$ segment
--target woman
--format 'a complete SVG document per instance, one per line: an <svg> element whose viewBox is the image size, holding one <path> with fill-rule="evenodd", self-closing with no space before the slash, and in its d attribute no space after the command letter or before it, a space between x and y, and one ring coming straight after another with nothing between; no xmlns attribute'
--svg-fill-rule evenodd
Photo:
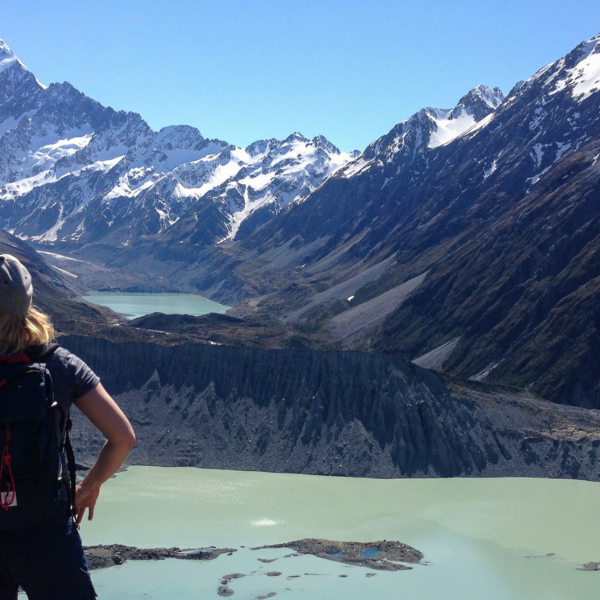
<svg viewBox="0 0 600 600"><path fill-rule="evenodd" d="M16 600L19 584L31 600L86 600L96 598L75 521L80 524L87 510L89 521L94 517L94 510L102 484L115 473L135 443L135 435L127 418L105 390L97 377L85 363L65 349L50 345L55 335L49 318L32 306L33 289L29 271L12 255L0 255L0 359L12 364L20 357L29 357L32 363L44 363L51 376L55 401L66 415L73 403L100 430L107 440L100 452L96 462L76 488L74 507L74 518L68 515L68 480L63 484L57 494L57 507L54 516L29 527L13 530L0 530L0 600ZM6 490L0 497L7 515L19 500L19 479L12 480L17 495L11 495L10 478ZM5 441L6 449L2 458L4 480L10 469L9 441ZM6 430L2 437L10 439L10 429Z"/></svg>

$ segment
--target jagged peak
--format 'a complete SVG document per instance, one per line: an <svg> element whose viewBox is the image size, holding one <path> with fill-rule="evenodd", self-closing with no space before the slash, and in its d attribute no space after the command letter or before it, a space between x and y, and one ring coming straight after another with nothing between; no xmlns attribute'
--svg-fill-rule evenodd
<svg viewBox="0 0 600 600"><path fill-rule="evenodd" d="M578 45L571 54L576 56L577 62L581 62L593 54L600 54L600 32L599 34L590 39L583 42Z"/></svg>
<svg viewBox="0 0 600 600"><path fill-rule="evenodd" d="M592 91L600 88L600 78L597 73L598 65L594 63L600 60L596 55L600 56L600 34L597 35L579 44L570 52L563 57L541 68L531 77L525 81L518 84L511 91L510 96L529 89L533 86L541 83L542 86L551 85L555 88L551 93L555 93L569 87L572 93L578 93L572 88L577 88L576 82L590 78L591 88L587 93L582 94L583 98L589 96Z"/></svg>
<svg viewBox="0 0 600 600"><path fill-rule="evenodd" d="M519 80L513 87L509 92L508 97L512 96L517 93L528 84L526 80Z"/></svg>
<svg viewBox="0 0 600 600"><path fill-rule="evenodd" d="M45 101L48 105L53 104L60 106L69 107L73 111L75 106L85 106L87 110L99 109L100 110L105 108L95 100L87 96L67 81L59 83L52 83L45 88L44 95ZM107 112L115 112L108 107Z"/></svg>
<svg viewBox="0 0 600 600"><path fill-rule="evenodd" d="M8 58L16 58L16 57L12 51L4 41L0 37L0 61L1 61Z"/></svg>
<svg viewBox="0 0 600 600"><path fill-rule="evenodd" d="M196 151L205 150L212 152L222 152L229 151L235 147L223 140L205 138L197 128L189 125L173 125L161 128L156 134L153 143L153 148L160 148L164 150L192 150Z"/></svg>
<svg viewBox="0 0 600 600"><path fill-rule="evenodd" d="M305 142L309 142L310 140L298 132L294 132L286 138L283 142L284 143L291 143L296 141Z"/></svg>
<svg viewBox="0 0 600 600"><path fill-rule="evenodd" d="M313 138L312 141L315 145L315 146L320 147L328 151L333 154L340 154L340 150L331 142L323 135L318 135Z"/></svg>
<svg viewBox="0 0 600 600"><path fill-rule="evenodd" d="M499 87L491 88L484 85L478 85L459 100L456 106L451 112L449 118L455 118L460 115L463 111L472 116L478 122L499 107L505 99L505 95Z"/></svg>
<svg viewBox="0 0 600 600"><path fill-rule="evenodd" d="M258 140L248 145L245 149L248 154L253 157L257 155L266 153L273 145L280 143L277 139L273 138L267 139Z"/></svg>
<svg viewBox="0 0 600 600"><path fill-rule="evenodd" d="M23 64L4 41L0 38L0 73L5 70L13 67L18 66L23 70L28 71L27 67Z"/></svg>
<svg viewBox="0 0 600 600"><path fill-rule="evenodd" d="M203 140L204 138L199 130L195 127L183 124L185 125L171 125L163 127L158 131L158 135L163 138L166 138L176 136L181 136L198 138Z"/></svg>
<svg viewBox="0 0 600 600"><path fill-rule="evenodd" d="M431 149L448 143L461 135L473 125L495 111L504 100L505 96L499 87L492 88L482 85L478 85L462 97L453 109L444 109L429 107L422 108L407 119L396 125L391 131L368 146L364 153L366 158L372 158L382 152L386 155L386 160L394 156L403 148L414 154L427 148Z"/></svg>
<svg viewBox="0 0 600 600"><path fill-rule="evenodd" d="M79 97L86 96L71 84L66 81L58 83L60 82L51 83L47 88L47 93L52 96L75 96Z"/></svg>
<svg viewBox="0 0 600 600"><path fill-rule="evenodd" d="M485 102L490 108L495 109L503 102L505 95L499 87L490 88L490 87L480 84L471 90L463 99L464 100L472 98L478 98Z"/></svg>
<svg viewBox="0 0 600 600"><path fill-rule="evenodd" d="M0 38L0 75L4 72L9 72L11 78L16 78L16 80L29 80L36 83L41 89L46 89L46 86L39 81L20 60L3 40Z"/></svg>

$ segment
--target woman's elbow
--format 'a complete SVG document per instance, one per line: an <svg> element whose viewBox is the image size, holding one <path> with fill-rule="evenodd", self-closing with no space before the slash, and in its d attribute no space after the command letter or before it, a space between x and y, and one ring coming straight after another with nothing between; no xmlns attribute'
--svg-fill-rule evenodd
<svg viewBox="0 0 600 600"><path fill-rule="evenodd" d="M135 432L131 426L130 426L125 439L125 444L129 451L133 448L136 442L136 436Z"/></svg>
<svg viewBox="0 0 600 600"><path fill-rule="evenodd" d="M108 441L115 446L117 446L128 452L134 447L136 440L136 435L132 427L130 426L125 430L108 436Z"/></svg>
<svg viewBox="0 0 600 600"><path fill-rule="evenodd" d="M132 448L133 448L136 442L136 435L132 427L126 438L126 446L129 452Z"/></svg>

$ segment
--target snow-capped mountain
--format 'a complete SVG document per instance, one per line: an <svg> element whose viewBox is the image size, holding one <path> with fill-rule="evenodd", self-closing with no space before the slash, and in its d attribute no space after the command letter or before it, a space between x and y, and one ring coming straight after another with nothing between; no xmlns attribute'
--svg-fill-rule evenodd
<svg viewBox="0 0 600 600"><path fill-rule="evenodd" d="M364 153L339 170L303 205L287 213L249 240L252 247L269 247L273 238L284 244L299 236L308 244L327 237L327 244L315 257L323 255L342 240L345 247L349 238L356 236L363 249L376 247L393 232L407 226L416 227L418 223L454 206L467 207L496 185L506 186L496 191L495 199L521 191L525 198L559 162L594 138L599 121L597 110L600 87L600 35L579 45L563 58L541 69L528 80L517 84L505 98L498 88L476 87L463 97L452 110L424 108L368 146ZM446 189L442 197L432 192ZM355 247L349 256L355 256L358 251ZM436 227L442 222L436 215Z"/></svg>
<svg viewBox="0 0 600 600"><path fill-rule="evenodd" d="M352 177L374 166L393 163L400 168L400 164L409 161L413 166L416 159L424 156L426 151L449 143L469 130L498 108L502 103L505 96L499 88L492 89L481 84L462 97L453 109L424 108L406 120L398 124L387 134L370 144L360 158L351 163L338 173L339 176Z"/></svg>
<svg viewBox="0 0 600 600"><path fill-rule="evenodd" d="M239 148L220 140L205 139L196 128L185 126L166 127L155 133L138 114L106 108L78 91L69 83L42 85L4 43L0 40L0 226L26 239L73 247L98 241L114 246L127 246L144 236L164 234L182 219L195 223L197 243L209 244L234 237L263 223L290 203L303 200L356 154L341 152L322 136L309 140L297 133L284 140L260 140L246 148ZM199 212L215 221L196 220ZM169 237L178 237L182 233L175 232Z"/></svg>
<svg viewBox="0 0 600 600"><path fill-rule="evenodd" d="M284 140L262 140L254 143L244 149L234 148L229 151L231 159L212 174L208 183L196 180L196 172L187 165L179 167L175 175L178 182L177 194L189 196L203 196L204 202L193 205L186 215L168 231L165 239L181 241L193 239L197 242L204 237L204 219L199 215L206 214L208 200L224 215L228 215L228 220L223 222L219 234L219 239L242 239L291 203L303 201L328 178L359 153L343 153L321 135L310 140L296 132Z"/></svg>
<svg viewBox="0 0 600 600"><path fill-rule="evenodd" d="M530 388L551 400L600 408L600 34L514 87L504 99L500 91L478 86L450 110L424 109L373 143L357 158L331 177L302 204L294 205L238 244L233 274L264 298L255 308L337 340L348 348L389 352L457 375ZM204 268L207 288L217 262L228 260L223 254L195 264L194 283L201 289ZM239 281L222 285L218 293L241 288ZM219 263L220 275L227 275L227 268Z"/></svg>

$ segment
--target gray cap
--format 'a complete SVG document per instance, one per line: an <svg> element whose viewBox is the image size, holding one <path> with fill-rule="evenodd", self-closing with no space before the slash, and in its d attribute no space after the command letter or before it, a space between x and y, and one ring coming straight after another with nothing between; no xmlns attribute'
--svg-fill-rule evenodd
<svg viewBox="0 0 600 600"><path fill-rule="evenodd" d="M31 276L29 272L18 259L11 255L5 254L0 256L0 312L22 315L26 314L31 304L32 300L33 290Z"/></svg>

